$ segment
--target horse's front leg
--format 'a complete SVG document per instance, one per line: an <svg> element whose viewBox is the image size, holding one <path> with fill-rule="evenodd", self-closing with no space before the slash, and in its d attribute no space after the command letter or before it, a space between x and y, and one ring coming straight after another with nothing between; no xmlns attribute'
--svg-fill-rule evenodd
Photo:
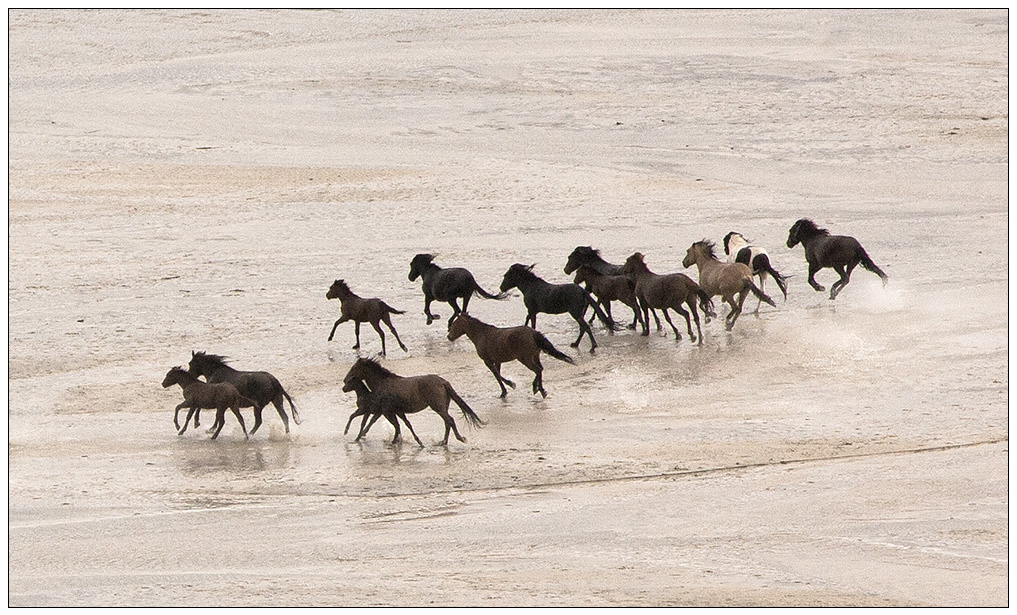
<svg viewBox="0 0 1017 615"><path fill-rule="evenodd" d="M188 402L185 401L176 406L174 413L174 419L175 428L179 431L180 427L178 420L179 411L183 408L188 407Z"/></svg>
<svg viewBox="0 0 1017 615"><path fill-rule="evenodd" d="M433 301L433 297L429 293L425 293L424 313L428 319L426 324L430 325L433 321L439 317L439 315L431 313L430 308L431 302Z"/></svg>
<svg viewBox="0 0 1017 615"><path fill-rule="evenodd" d="M197 406L191 406L187 415L184 422L183 427L178 430L178 435L183 435L184 431L185 432L190 421L197 409Z"/></svg>
<svg viewBox="0 0 1017 615"><path fill-rule="evenodd" d="M817 282L814 277L815 275L821 268L813 265L810 262L808 272L808 282L817 292L821 292L825 291L825 287Z"/></svg>
<svg viewBox="0 0 1017 615"><path fill-rule="evenodd" d="M360 321L355 321L355 345L351 348L357 351L360 347Z"/></svg>
<svg viewBox="0 0 1017 615"><path fill-rule="evenodd" d="M367 412L359 409L350 415L347 423L344 430L344 435L347 435L350 427L354 419L358 416L366 416Z"/></svg>
<svg viewBox="0 0 1017 615"><path fill-rule="evenodd" d="M327 341L332 341L336 330L338 326L348 320L345 316L343 316L336 320L330 333Z"/></svg>

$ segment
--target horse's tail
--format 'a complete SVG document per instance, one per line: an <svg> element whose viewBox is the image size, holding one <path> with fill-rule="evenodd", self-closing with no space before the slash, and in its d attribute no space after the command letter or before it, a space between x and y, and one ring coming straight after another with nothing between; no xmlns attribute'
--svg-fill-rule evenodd
<svg viewBox="0 0 1017 615"><path fill-rule="evenodd" d="M482 297L488 299L503 300L509 296L508 292L500 292L496 294L492 294L486 291L482 288L474 280L474 291Z"/></svg>
<svg viewBox="0 0 1017 615"><path fill-rule="evenodd" d="M301 422L299 418L297 409L292 399L288 393L280 385L280 391L286 400L289 401L291 412L292 417L295 423L299 425Z"/></svg>
<svg viewBox="0 0 1017 615"><path fill-rule="evenodd" d="M871 259L863 248L859 247L859 252L860 263L863 268L878 275L881 279L885 287L888 281L888 277Z"/></svg>
<svg viewBox="0 0 1017 615"><path fill-rule="evenodd" d="M445 386L446 391L449 396L461 409L466 420L475 428L479 428L486 424L468 405L456 392L451 385L451 384L446 381Z"/></svg>
<svg viewBox="0 0 1017 615"><path fill-rule="evenodd" d="M405 314L405 311L396 309L390 306L382 300L381 304L384 309L388 312L392 314Z"/></svg>
<svg viewBox="0 0 1017 615"><path fill-rule="evenodd" d="M540 332L534 331L535 335L534 336L535 341L540 350L557 359L574 365L575 363L571 357L555 348L551 342L542 334Z"/></svg>
<svg viewBox="0 0 1017 615"><path fill-rule="evenodd" d="M711 297L698 285L696 285L696 293L700 302L700 307L706 316L711 318L715 318L716 314Z"/></svg>
<svg viewBox="0 0 1017 615"><path fill-rule="evenodd" d="M753 264L759 269L764 271L772 277L782 292L785 300L787 299L787 278L775 270L772 266L767 255L765 254L759 254Z"/></svg>
<svg viewBox="0 0 1017 615"><path fill-rule="evenodd" d="M752 282L751 277L747 277L743 285L743 289L749 289L757 298L775 308L776 306L772 299L762 291Z"/></svg>
<svg viewBox="0 0 1017 615"><path fill-rule="evenodd" d="M583 291L590 306L593 308L596 315L599 320L612 331L621 331L623 327L606 314L600 307L598 301L587 291L581 287L578 287L583 290Z"/></svg>

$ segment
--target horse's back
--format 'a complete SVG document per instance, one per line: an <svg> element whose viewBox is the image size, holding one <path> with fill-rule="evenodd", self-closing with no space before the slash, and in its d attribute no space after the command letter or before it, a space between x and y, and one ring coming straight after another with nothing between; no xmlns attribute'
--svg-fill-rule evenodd
<svg viewBox="0 0 1017 615"><path fill-rule="evenodd" d="M456 267L438 270L432 278L431 291L434 297L439 300L447 300L456 297L460 297L473 291L476 287L476 283L472 273L465 268Z"/></svg>
<svg viewBox="0 0 1017 615"><path fill-rule="evenodd" d="M818 237L806 247L807 260L828 267L846 264L854 259L858 259L864 251L859 241L852 236L834 235Z"/></svg>

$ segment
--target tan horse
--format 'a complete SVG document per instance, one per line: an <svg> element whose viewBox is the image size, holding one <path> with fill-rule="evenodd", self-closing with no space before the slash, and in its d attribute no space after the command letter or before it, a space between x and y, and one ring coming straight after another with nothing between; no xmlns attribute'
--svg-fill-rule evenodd
<svg viewBox="0 0 1017 615"><path fill-rule="evenodd" d="M490 325L464 313L460 313L453 320L448 329L448 340L453 341L465 334L473 343L479 356L495 377L501 389L501 397L507 397L506 384L515 389L515 384L501 375L500 369L503 363L517 360L533 372L535 376L532 386L533 394L539 392L544 397L548 396L542 384L542 366L539 353L542 351L561 361L574 364L573 359L555 348L545 336L528 326L521 326L502 328Z"/></svg>
<svg viewBox="0 0 1017 615"><path fill-rule="evenodd" d="M382 356L386 356L385 337L379 323L384 322L394 335L401 349L405 352L407 348L401 341L391 322L390 314L402 314L406 312L392 308L380 299L375 298L365 299L354 294L344 280L335 280L326 294L327 299L339 298L341 305L341 317L336 321L328 338L330 342L339 324L351 320L355 321L355 329L356 343L352 348L356 350L360 348L360 323L369 322L379 335L382 343Z"/></svg>
<svg viewBox="0 0 1017 615"><path fill-rule="evenodd" d="M726 318L726 329L730 331L741 312L745 297L751 292L762 301L776 307L774 302L752 282L752 268L742 263L724 263L715 256L714 243L704 240L692 244L682 262L683 266L689 267L695 264L699 271L699 284L710 297L719 296L732 308Z"/></svg>
<svg viewBox="0 0 1017 615"><path fill-rule="evenodd" d="M694 280L681 273L661 275L651 272L644 261L644 256L638 252L628 257L622 271L635 282L635 293L642 311L643 335L649 336L649 310L660 308L667 323L672 327L677 341L681 339L681 335L671 320L667 309L673 309L685 318L690 340L696 342L697 336L692 333L690 315L681 305L687 305L695 321L698 333L698 344L702 345L702 335L700 321L696 304L697 300L708 318L714 313L711 299Z"/></svg>

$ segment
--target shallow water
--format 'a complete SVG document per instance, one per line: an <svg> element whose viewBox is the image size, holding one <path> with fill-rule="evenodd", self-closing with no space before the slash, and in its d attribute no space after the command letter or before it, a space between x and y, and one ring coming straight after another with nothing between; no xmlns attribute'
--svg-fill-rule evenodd
<svg viewBox="0 0 1017 615"><path fill-rule="evenodd" d="M1000 605L1006 602L1008 409L1006 13L798 13L399 13L43 12L12 12L9 244L9 602L13 605ZM432 306L443 319L425 326L420 285L406 278L413 254L432 251L441 266L466 266L490 292L515 261L558 283L571 248L593 244L613 263L639 250L655 273L677 272L689 244L733 230L768 248L776 269L791 276L788 298L753 315L753 298L731 333L711 321L701 347L656 330L647 337L595 327L599 350L569 349L578 329L567 316L539 316L539 328L578 365L544 359L546 400L529 394L530 373L516 363L502 371L519 385L504 399L467 339L445 340L446 306ZM392 429L381 421L360 444L341 433L355 396L341 392L341 379L356 356L350 323L325 342L340 307L323 296L335 277L406 312L393 318L408 354L389 337L387 366L400 374L442 374L488 424L441 448L441 421L430 411L410 417L425 446L389 443ZM231 419L214 443L201 428L176 436L170 418L180 392L158 387L168 368L187 362L193 349L226 354L239 369L269 370L294 394L303 420L286 434L275 412L248 442ZM860 240L891 283L859 269L835 303L807 286L803 250L783 247L789 225L802 215ZM522 324L526 312L518 292L505 301L473 300L471 314L498 326ZM365 357L381 350L374 331L360 331Z"/></svg>

